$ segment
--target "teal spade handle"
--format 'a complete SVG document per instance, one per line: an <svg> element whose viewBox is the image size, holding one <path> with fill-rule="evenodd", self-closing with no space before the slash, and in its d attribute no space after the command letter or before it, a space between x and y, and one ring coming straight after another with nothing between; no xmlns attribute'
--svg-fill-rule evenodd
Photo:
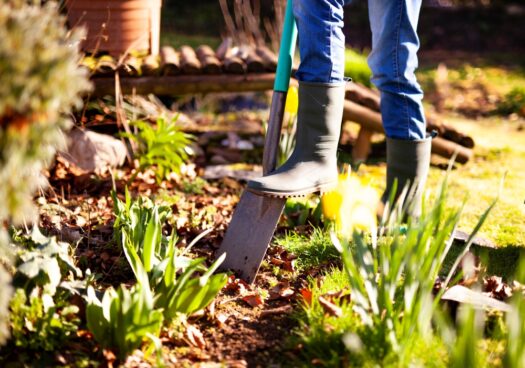
<svg viewBox="0 0 525 368"><path fill-rule="evenodd" d="M292 0L287 0L286 8L280 46L275 80L274 83L274 91L281 92L287 92L291 75L293 60L297 38L297 29L293 13L293 9Z"/></svg>

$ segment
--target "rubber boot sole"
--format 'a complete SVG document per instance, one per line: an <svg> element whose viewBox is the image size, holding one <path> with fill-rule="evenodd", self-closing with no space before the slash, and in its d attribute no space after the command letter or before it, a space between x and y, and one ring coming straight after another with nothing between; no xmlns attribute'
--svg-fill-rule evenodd
<svg viewBox="0 0 525 368"><path fill-rule="evenodd" d="M276 192L261 190L254 189L247 187L246 189L251 192L257 195L273 198L290 198L305 197L310 194L317 194L321 195L327 192L329 192L335 189L337 185L337 181L316 185L315 187L304 189L297 191L280 192Z"/></svg>

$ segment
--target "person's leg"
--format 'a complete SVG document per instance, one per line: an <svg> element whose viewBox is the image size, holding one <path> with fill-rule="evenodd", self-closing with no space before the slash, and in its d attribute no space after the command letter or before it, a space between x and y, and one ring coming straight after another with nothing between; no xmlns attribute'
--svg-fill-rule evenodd
<svg viewBox="0 0 525 368"><path fill-rule="evenodd" d="M420 204L422 192L428 173L430 158L431 139L426 134L426 126L422 102L423 92L416 79L414 72L418 65L417 54L419 42L416 30L422 0L369 0L369 14L372 33L372 51L369 57L369 63L373 74L372 81L381 92L381 113L387 141L387 188L383 197L385 203L396 179L398 183L398 193L407 185L411 185L410 190L413 203L410 213L417 216L420 211Z"/></svg>
<svg viewBox="0 0 525 368"><path fill-rule="evenodd" d="M299 103L296 142L294 150L289 159L278 169L266 176L249 182L248 189L259 194L283 197L303 195L314 192L327 190L337 183L337 163L336 156L341 124L345 90L344 63L343 7L344 0L293 0L294 14L297 23L299 40L299 49L301 61L296 76L299 81Z"/></svg>

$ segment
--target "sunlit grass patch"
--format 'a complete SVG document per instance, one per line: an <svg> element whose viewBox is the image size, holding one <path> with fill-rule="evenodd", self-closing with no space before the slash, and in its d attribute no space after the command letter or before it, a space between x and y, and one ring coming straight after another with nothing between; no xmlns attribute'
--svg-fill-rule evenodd
<svg viewBox="0 0 525 368"><path fill-rule="evenodd" d="M459 165L450 174L449 194L451 199L459 201L467 196L468 200L459 224L459 229L470 232L480 215L496 195L502 178L506 175L500 199L479 235L490 240L500 247L511 246L525 246L525 144L525 132L516 130L515 125L498 118L494 118L475 121L454 118L447 122L463 132L472 136L476 142L474 159L465 165ZM442 170L432 167L427 187L431 190L439 183L443 174Z"/></svg>
<svg viewBox="0 0 525 368"><path fill-rule="evenodd" d="M285 250L298 256L297 263L297 270L303 270L332 261L338 261L340 256L336 249L332 245L329 234L325 231L319 228L315 228L311 235L301 235L295 232L289 232L285 235L276 238L275 243L283 247Z"/></svg>

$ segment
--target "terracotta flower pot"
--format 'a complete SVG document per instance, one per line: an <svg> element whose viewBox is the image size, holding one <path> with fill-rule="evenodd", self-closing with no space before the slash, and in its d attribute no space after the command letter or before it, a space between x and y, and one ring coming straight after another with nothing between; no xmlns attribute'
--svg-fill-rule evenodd
<svg viewBox="0 0 525 368"><path fill-rule="evenodd" d="M84 25L87 29L87 36L82 45L83 51L94 52L108 52L116 57L129 50L144 50L156 55L159 50L161 0L66 0L66 5L69 23L71 27Z"/></svg>

